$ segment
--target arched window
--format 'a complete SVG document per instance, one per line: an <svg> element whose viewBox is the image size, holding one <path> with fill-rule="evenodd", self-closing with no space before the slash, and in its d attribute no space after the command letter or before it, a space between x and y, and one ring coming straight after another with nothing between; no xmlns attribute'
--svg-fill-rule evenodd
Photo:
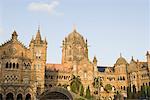
<svg viewBox="0 0 150 100"><path fill-rule="evenodd" d="M8 61L6 64L6 68L8 68Z"/></svg>
<svg viewBox="0 0 150 100"><path fill-rule="evenodd" d="M136 93L136 87L137 86L133 85L133 93Z"/></svg>
<svg viewBox="0 0 150 100"><path fill-rule="evenodd" d="M18 69L19 68L19 64L17 62L16 68Z"/></svg>
<svg viewBox="0 0 150 100"><path fill-rule="evenodd" d="M88 72L84 71L84 78L87 78L87 73Z"/></svg>
<svg viewBox="0 0 150 100"><path fill-rule="evenodd" d="M25 100L31 100L31 95L29 94L27 94Z"/></svg>
<svg viewBox="0 0 150 100"><path fill-rule="evenodd" d="M121 88L122 90L122 85Z"/></svg>
<svg viewBox="0 0 150 100"><path fill-rule="evenodd" d="M13 63L13 68L15 68L15 63Z"/></svg>
<svg viewBox="0 0 150 100"><path fill-rule="evenodd" d="M123 89L126 90L125 85Z"/></svg>
<svg viewBox="0 0 150 100"><path fill-rule="evenodd" d="M0 69L2 65L2 64L0 61Z"/></svg>
<svg viewBox="0 0 150 100"><path fill-rule="evenodd" d="M12 93L8 93L6 96L6 100L14 100L14 98Z"/></svg>
<svg viewBox="0 0 150 100"><path fill-rule="evenodd" d="M18 94L17 96L17 100L23 100L22 95L23 94Z"/></svg>
<svg viewBox="0 0 150 100"><path fill-rule="evenodd" d="M123 75L123 80L125 80L125 77Z"/></svg>
<svg viewBox="0 0 150 100"><path fill-rule="evenodd" d="M10 63L9 68L13 67L12 66L12 63Z"/></svg>

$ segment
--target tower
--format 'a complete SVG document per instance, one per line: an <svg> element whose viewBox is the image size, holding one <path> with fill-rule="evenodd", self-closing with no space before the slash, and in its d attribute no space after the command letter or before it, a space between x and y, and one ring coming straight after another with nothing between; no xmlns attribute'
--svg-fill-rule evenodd
<svg viewBox="0 0 150 100"><path fill-rule="evenodd" d="M93 59L94 69L94 77L96 77L96 73L98 72L97 65L97 59L95 55Z"/></svg>
<svg viewBox="0 0 150 100"><path fill-rule="evenodd" d="M84 59L88 60L88 51L87 40L84 40L83 36L80 35L76 30L75 28L72 33L71 31L71 33L67 36L69 37L67 37L63 40L62 47L62 64L68 63L79 62Z"/></svg>
<svg viewBox="0 0 150 100"><path fill-rule="evenodd" d="M150 73L150 55L148 50L146 54L147 57L148 69Z"/></svg>
<svg viewBox="0 0 150 100"><path fill-rule="evenodd" d="M34 36L32 39L30 43L30 47L32 62L32 68L34 71L33 78L37 87L37 89L38 93L42 93L44 89L45 77L45 69L46 63L47 47L47 43L46 39L44 40L42 40L40 32L40 29L38 29L35 39L34 40Z"/></svg>

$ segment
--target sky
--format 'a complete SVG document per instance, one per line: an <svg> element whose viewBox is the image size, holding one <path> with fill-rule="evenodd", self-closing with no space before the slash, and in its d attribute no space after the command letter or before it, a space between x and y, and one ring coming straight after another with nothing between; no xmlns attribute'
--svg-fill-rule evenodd
<svg viewBox="0 0 150 100"><path fill-rule="evenodd" d="M35 37L39 24L40 26L41 33L43 40L46 36L48 42L47 57L47 63L61 63L61 49L62 41L67 35L73 31L73 26L75 25L77 30L85 39L87 38L89 46L89 58L92 62L94 56L96 56L98 61L98 65L113 66L119 57L121 53L124 58L129 62L130 62L132 55L136 61L137 58L142 61L146 61L146 53L150 48L150 30L149 32L150 26L150 15L149 0L0 0L0 42L1 44L10 39L12 34L13 30L16 30L19 36L19 40L25 44L28 48L32 36Z"/></svg>

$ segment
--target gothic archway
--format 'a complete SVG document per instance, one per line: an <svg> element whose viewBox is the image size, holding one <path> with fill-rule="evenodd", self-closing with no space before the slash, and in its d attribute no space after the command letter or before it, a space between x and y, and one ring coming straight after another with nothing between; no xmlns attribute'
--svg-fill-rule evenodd
<svg viewBox="0 0 150 100"><path fill-rule="evenodd" d="M22 95L23 94L18 94L17 96L17 100L23 100Z"/></svg>
<svg viewBox="0 0 150 100"><path fill-rule="evenodd" d="M14 98L12 93L8 93L6 96L6 100L14 100Z"/></svg>
<svg viewBox="0 0 150 100"><path fill-rule="evenodd" d="M66 89L59 87L53 87L43 93L42 94L39 99L40 100L73 100L73 97L71 93Z"/></svg>
<svg viewBox="0 0 150 100"><path fill-rule="evenodd" d="M31 100L31 95L29 94L27 94L25 100Z"/></svg>

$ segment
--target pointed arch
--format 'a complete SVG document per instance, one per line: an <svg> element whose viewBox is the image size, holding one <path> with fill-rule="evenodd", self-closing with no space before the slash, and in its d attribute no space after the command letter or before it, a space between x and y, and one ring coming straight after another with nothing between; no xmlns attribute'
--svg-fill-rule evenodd
<svg viewBox="0 0 150 100"><path fill-rule="evenodd" d="M23 98L22 94L18 94L17 96L17 100L23 100Z"/></svg>
<svg viewBox="0 0 150 100"><path fill-rule="evenodd" d="M11 92L6 95L6 100L14 100L14 97L13 92L12 94Z"/></svg>
<svg viewBox="0 0 150 100"><path fill-rule="evenodd" d="M28 93L26 96L25 100L31 100L31 94Z"/></svg>

